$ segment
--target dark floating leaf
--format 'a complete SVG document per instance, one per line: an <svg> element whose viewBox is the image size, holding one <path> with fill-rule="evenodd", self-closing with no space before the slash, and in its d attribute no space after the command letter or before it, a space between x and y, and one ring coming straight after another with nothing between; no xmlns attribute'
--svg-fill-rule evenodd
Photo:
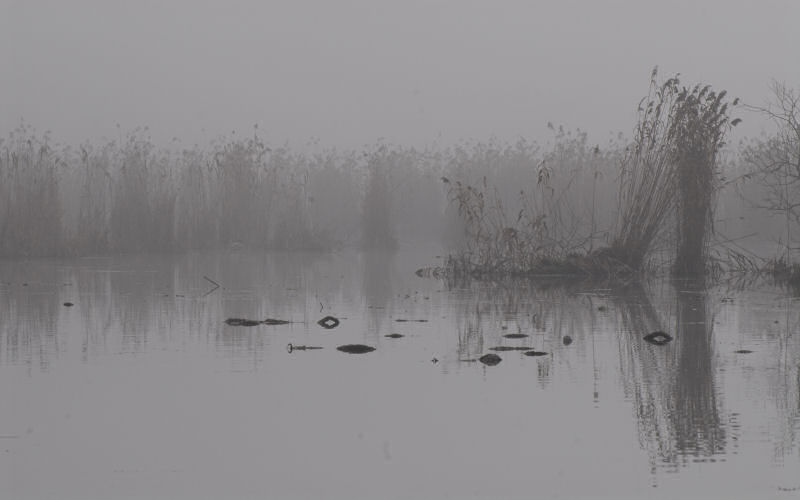
<svg viewBox="0 0 800 500"><path fill-rule="evenodd" d="M644 340L652 344L657 345L663 345L673 340L673 337L666 333L661 331L657 331L644 336Z"/></svg>
<svg viewBox="0 0 800 500"><path fill-rule="evenodd" d="M548 354L547 352L535 351L536 350L531 350L526 352L525 351L524 355L529 356L544 356Z"/></svg>
<svg viewBox="0 0 800 500"><path fill-rule="evenodd" d="M744 349L739 349L741 350L736 350L735 353L740 354L748 354L753 352L752 350Z"/></svg>
<svg viewBox="0 0 800 500"><path fill-rule="evenodd" d="M404 337L404 335L397 333L393 333L385 335L385 337L395 339Z"/></svg>
<svg viewBox="0 0 800 500"><path fill-rule="evenodd" d="M63 306L67 307L71 307L74 306L74 303L70 302L65 302L64 301Z"/></svg>
<svg viewBox="0 0 800 500"><path fill-rule="evenodd" d="M269 325L282 325L291 323L290 321L277 319L268 318L264 320L263 319L262 324Z"/></svg>
<svg viewBox="0 0 800 500"><path fill-rule="evenodd" d="M569 336L567 335L562 338L562 341L563 345L568 346L573 342L573 339Z"/></svg>
<svg viewBox="0 0 800 500"><path fill-rule="evenodd" d="M530 335L519 333L513 333L511 334L507 334L503 335L504 338L515 339L519 339L528 337Z"/></svg>
<svg viewBox="0 0 800 500"><path fill-rule="evenodd" d="M395 319L396 322L428 322L428 320L426 319Z"/></svg>
<svg viewBox="0 0 800 500"><path fill-rule="evenodd" d="M287 346L287 351L290 353L297 350L315 350L322 349L322 347L314 346L306 346L304 345L300 346L296 346L290 343Z"/></svg>
<svg viewBox="0 0 800 500"><path fill-rule="evenodd" d="M531 347L525 346L495 346L497 347L493 347L489 348L489 350L498 351L500 352L505 351L527 351L532 349Z"/></svg>
<svg viewBox="0 0 800 500"><path fill-rule="evenodd" d="M229 318L225 320L225 323L231 326L245 326L249 327L256 326L262 324L262 322L257 320L253 320L240 318Z"/></svg>
<svg viewBox="0 0 800 500"><path fill-rule="evenodd" d="M326 316L318 321L318 325L322 326L323 328L330 329L337 327L340 323L339 319L332 316Z"/></svg>
<svg viewBox="0 0 800 500"><path fill-rule="evenodd" d="M486 365L490 366L494 366L498 364L502 361L502 358L496 354L491 353L481 356L479 359L480 362Z"/></svg>
<svg viewBox="0 0 800 500"><path fill-rule="evenodd" d="M361 354L371 352L375 350L375 348L370 346L359 344L349 344L336 347L339 351L352 354Z"/></svg>

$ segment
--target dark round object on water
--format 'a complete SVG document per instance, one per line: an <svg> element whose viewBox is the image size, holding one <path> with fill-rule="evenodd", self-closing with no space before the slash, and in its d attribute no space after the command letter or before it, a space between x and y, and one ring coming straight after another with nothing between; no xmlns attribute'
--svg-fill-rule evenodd
<svg viewBox="0 0 800 500"><path fill-rule="evenodd" d="M573 339L571 337L567 335L568 336L564 336L562 340L563 345L568 346L573 342Z"/></svg>
<svg viewBox="0 0 800 500"><path fill-rule="evenodd" d="M490 366L494 366L500 363L502 359L499 355L491 353L480 357L479 361L486 365Z"/></svg>
<svg viewBox="0 0 800 500"><path fill-rule="evenodd" d="M327 316L318 321L318 324L324 328L328 329L332 329L338 326L340 323L339 319L332 316Z"/></svg>
<svg viewBox="0 0 800 500"><path fill-rule="evenodd" d="M375 350L375 348L370 346L359 344L349 344L336 347L339 351L352 354L361 354L371 352Z"/></svg>
<svg viewBox="0 0 800 500"><path fill-rule="evenodd" d="M71 307L74 306L74 303L70 302L65 302L64 301L63 306L67 307Z"/></svg>
<svg viewBox="0 0 800 500"><path fill-rule="evenodd" d="M519 339L528 337L530 335L519 333L513 333L511 334L507 334L503 335L504 338L515 339Z"/></svg>
<svg viewBox="0 0 800 500"><path fill-rule="evenodd" d="M598 307L597 310L601 312L607 311L607 307L602 305Z"/></svg>
<svg viewBox="0 0 800 500"><path fill-rule="evenodd" d="M748 354L753 352L752 350L744 349L739 349L741 350L736 350L735 353L740 354Z"/></svg>
<svg viewBox="0 0 800 500"><path fill-rule="evenodd" d="M657 331L644 336L644 340L652 344L657 345L663 345L673 340L673 337L666 333L661 331Z"/></svg>
<svg viewBox="0 0 800 500"><path fill-rule="evenodd" d="M404 335L397 333L393 333L385 335L385 337L395 339L404 337Z"/></svg>
<svg viewBox="0 0 800 500"><path fill-rule="evenodd" d="M523 355L536 357L540 356L544 356L548 354L547 352L544 352L532 350L524 353L525 354Z"/></svg>

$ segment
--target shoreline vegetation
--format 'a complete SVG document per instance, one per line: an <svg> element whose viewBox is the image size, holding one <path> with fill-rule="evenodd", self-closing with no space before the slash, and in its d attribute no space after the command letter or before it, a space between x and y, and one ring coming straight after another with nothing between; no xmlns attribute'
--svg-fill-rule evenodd
<svg viewBox="0 0 800 500"><path fill-rule="evenodd" d="M603 145L590 143L586 134L548 124L554 137L544 145L522 138L512 144L496 140L464 142L450 147L409 148L378 143L358 151L327 150L305 153L267 145L255 128L251 136L220 139L206 148L157 148L144 128L105 143L62 146L24 124L0 141L0 257L73 256L146 252L176 252L211 249L304 250L328 251L347 246L393 250L404 242L439 240L452 250L437 274L485 279L555 275L624 282L667 271L675 277L703 277L728 272L764 273L793 285L800 284L800 264L793 262L793 230L800 221L800 98L790 87L774 84L772 105L763 109L747 106L708 85L683 86L678 75L660 82L654 68L648 93L640 102L633 137L616 136ZM731 113L764 112L777 124L778 134L742 143L735 152L725 143L728 132L742 120ZM783 253L766 260L737 245L748 227L767 228Z"/></svg>

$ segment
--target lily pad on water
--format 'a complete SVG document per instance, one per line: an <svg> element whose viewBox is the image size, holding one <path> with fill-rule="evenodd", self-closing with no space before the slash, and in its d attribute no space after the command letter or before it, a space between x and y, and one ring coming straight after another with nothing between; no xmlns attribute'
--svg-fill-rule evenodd
<svg viewBox="0 0 800 500"><path fill-rule="evenodd" d="M493 347L489 348L490 350L497 351L527 351L532 349L531 347L525 346L495 346L497 347Z"/></svg>
<svg viewBox="0 0 800 500"><path fill-rule="evenodd" d="M340 323L339 319L332 316L326 316L317 322L321 327L328 329L332 329L338 326Z"/></svg>
<svg viewBox="0 0 800 500"><path fill-rule="evenodd" d="M544 356L548 354L547 352L535 351L536 350L532 350L525 352L523 355L536 357L540 356Z"/></svg>
<svg viewBox="0 0 800 500"><path fill-rule="evenodd" d="M262 324L262 321L239 318L229 318L225 320L225 323L231 326L244 326L249 327L256 326Z"/></svg>
<svg viewBox="0 0 800 500"><path fill-rule="evenodd" d="M482 363L489 366L494 366L498 364L502 361L502 358L496 354L491 353L480 357L479 360Z"/></svg>
<svg viewBox="0 0 800 500"><path fill-rule="evenodd" d="M385 335L385 337L395 339L404 337L404 335L397 333L393 333Z"/></svg>
<svg viewBox="0 0 800 500"><path fill-rule="evenodd" d="M354 354L361 354L371 352L376 349L373 347L361 344L349 344L337 347L337 350L347 353Z"/></svg>
<svg viewBox="0 0 800 500"><path fill-rule="evenodd" d="M507 334L503 335L504 338L515 339L519 339L529 337L529 335L520 333L513 333L511 334Z"/></svg>
<svg viewBox="0 0 800 500"><path fill-rule="evenodd" d="M673 337L666 333L661 331L657 331L644 336L644 340L652 344L657 345L663 345L673 340Z"/></svg>
<svg viewBox="0 0 800 500"><path fill-rule="evenodd" d="M568 346L572 343L573 339L569 336L567 335L562 338L562 341L563 345Z"/></svg>
<svg viewBox="0 0 800 500"><path fill-rule="evenodd" d="M262 324L269 325L282 325L291 323L290 321L277 319L268 318L264 320L263 319Z"/></svg>

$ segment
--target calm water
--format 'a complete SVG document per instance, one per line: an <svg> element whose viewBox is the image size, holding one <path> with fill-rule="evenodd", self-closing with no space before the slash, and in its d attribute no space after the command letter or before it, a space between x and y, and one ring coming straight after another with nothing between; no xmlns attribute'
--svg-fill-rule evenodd
<svg viewBox="0 0 800 500"><path fill-rule="evenodd" d="M6 261L0 264L0 498L108 499L113 498L643 498L797 498L800 494L800 310L797 299L776 288L719 286L705 291L666 282L625 290L574 286L459 284L414 276L415 269L437 263L435 252L415 251L395 254L275 255L233 253L59 261ZM499 351L502 363L490 367L474 360L497 346L528 346L549 354L531 358L518 351ZM295 323L278 326L235 327L224 324L227 317L287 319ZM664 346L649 345L641 336L661 328L676 338ZM368 354L346 354L335 347L355 342L377 348ZM341 325L328 331L315 322L327 314L341 318ZM324 349L287 352L287 343ZM528 334L522 339L503 338L508 333ZM223 285L215 291L204 275Z"/></svg>

